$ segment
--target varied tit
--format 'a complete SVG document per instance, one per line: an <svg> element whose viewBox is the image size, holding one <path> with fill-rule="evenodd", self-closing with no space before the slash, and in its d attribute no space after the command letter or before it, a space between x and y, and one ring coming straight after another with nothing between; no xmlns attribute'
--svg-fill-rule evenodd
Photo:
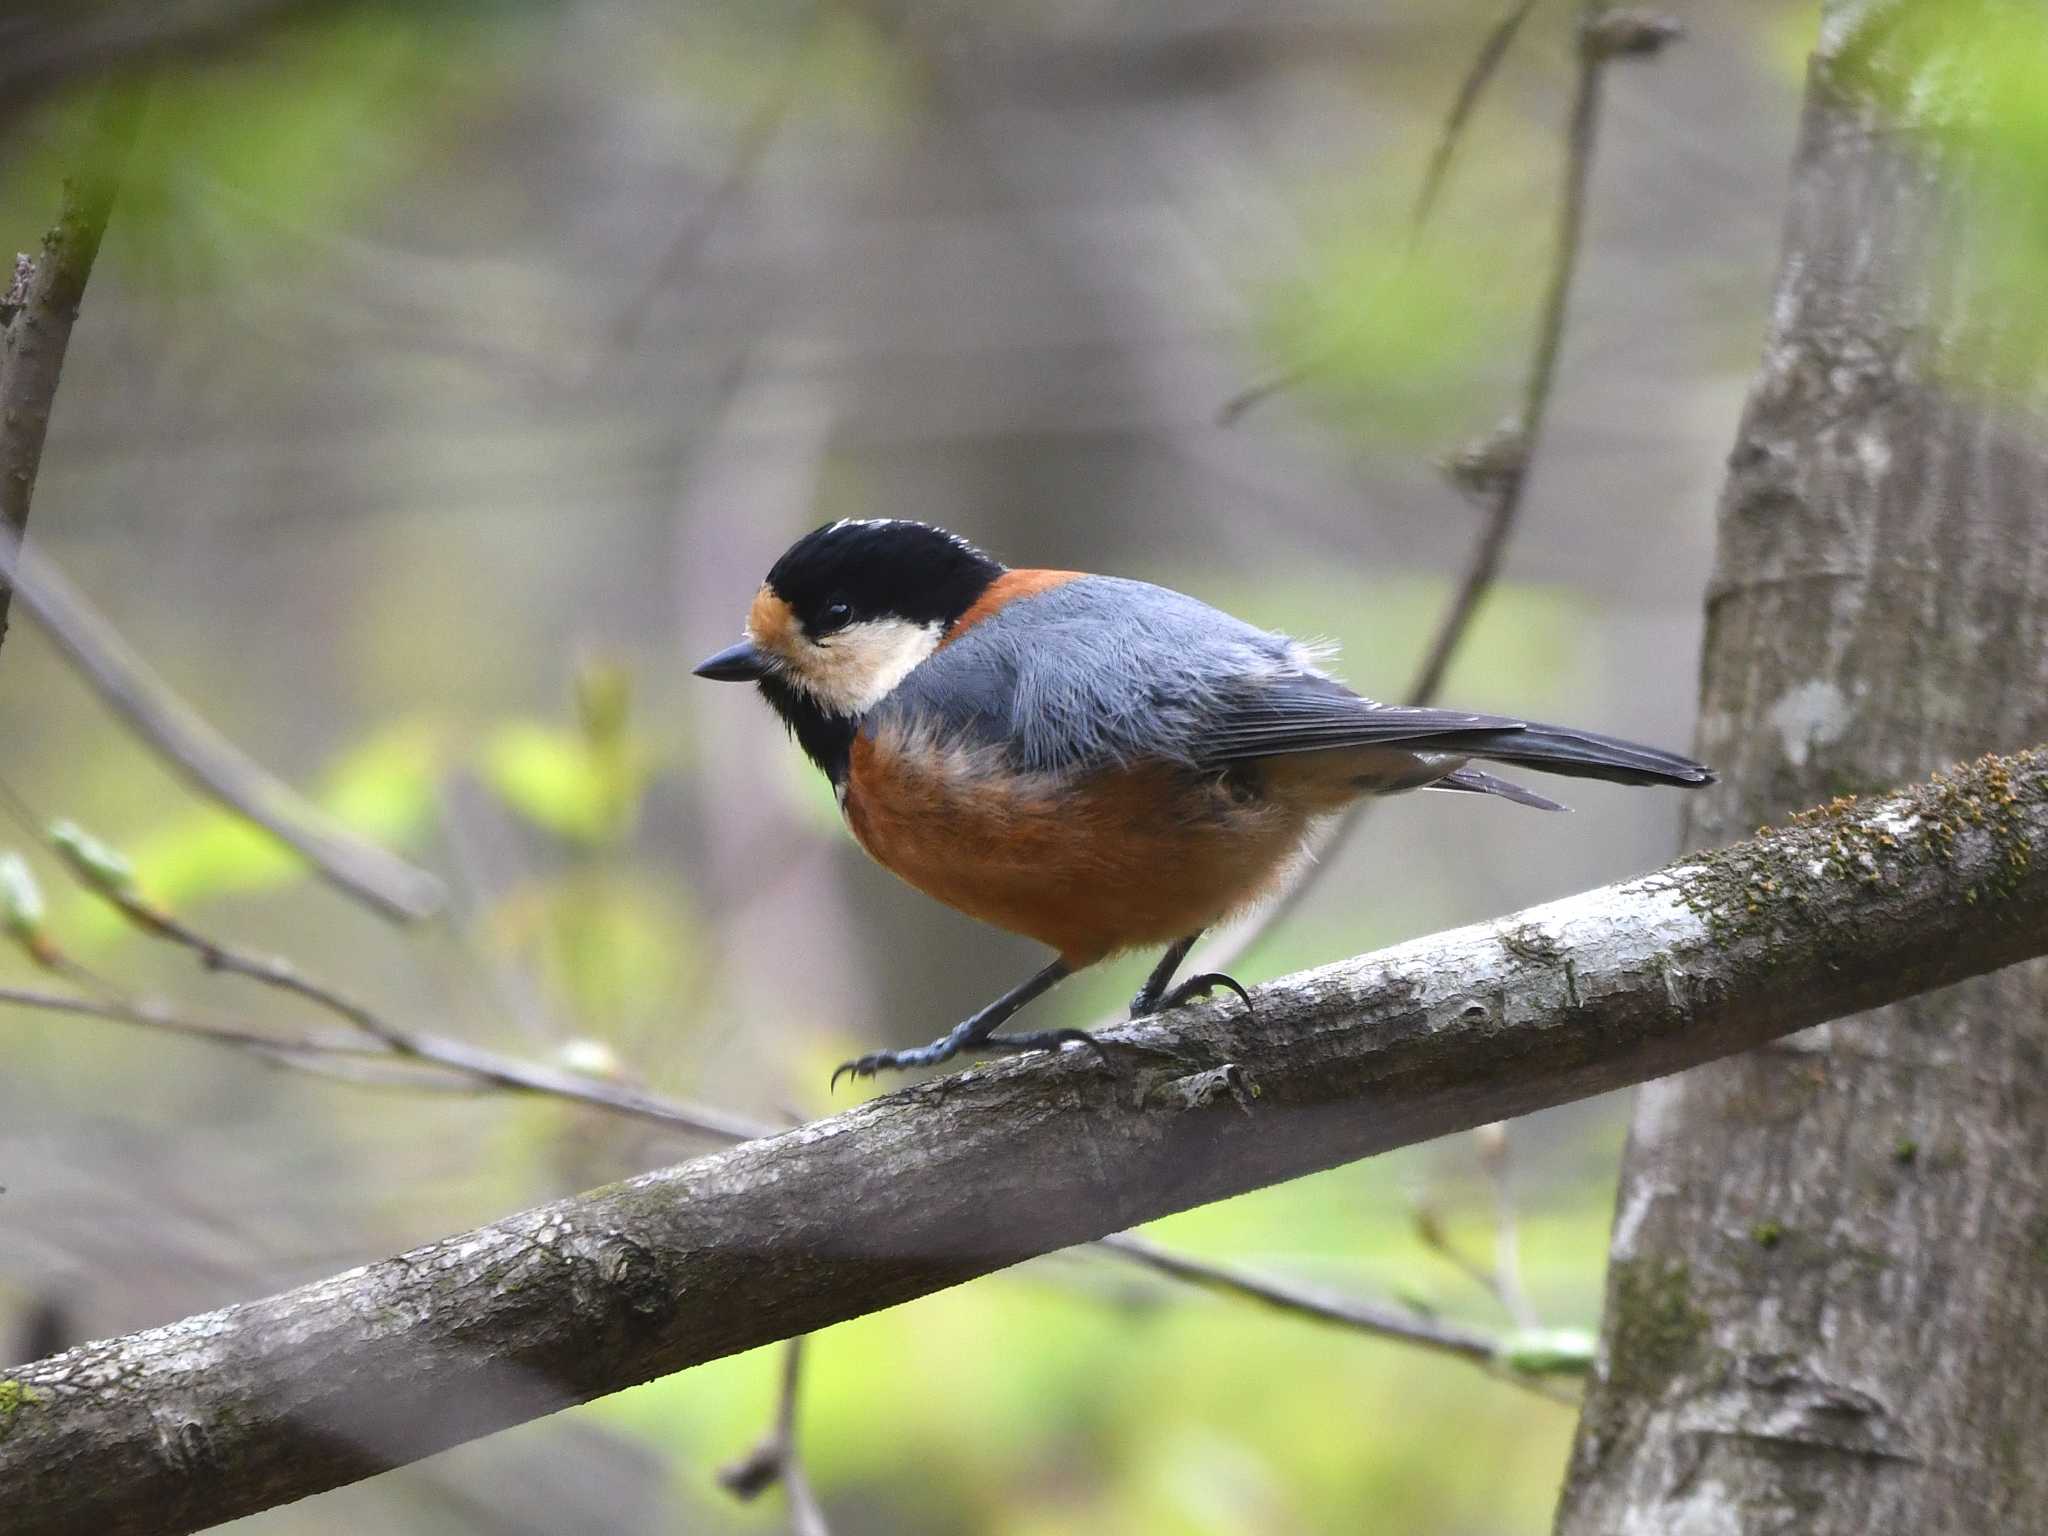
<svg viewBox="0 0 2048 1536"><path fill-rule="evenodd" d="M1444 709L1385 706L1357 695L1322 669L1316 652L1180 593L1141 582L1068 571L1008 568L957 536L910 520L833 522L798 541L774 565L751 605L744 639L694 669L701 678L755 683L832 785L853 835L874 859L922 891L978 919L1043 942L1057 958L929 1046L866 1055L840 1068L858 1075L941 1062L965 1050L1015 1051L1093 1039L1077 1029L994 1036L1013 1014L1072 972L1124 951L1164 945L1164 953L1130 1006L1138 1018L1234 982L1212 974L1172 987L1175 971L1204 930L1269 893L1295 860L1314 824L1362 797L1424 788L1493 795L1547 811L1560 805L1468 765L1474 759L1633 785L1703 786L1712 772L1681 756L1580 730Z"/></svg>

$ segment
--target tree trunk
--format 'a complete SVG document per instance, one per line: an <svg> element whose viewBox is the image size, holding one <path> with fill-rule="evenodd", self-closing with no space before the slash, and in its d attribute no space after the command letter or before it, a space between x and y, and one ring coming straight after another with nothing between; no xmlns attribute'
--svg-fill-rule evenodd
<svg viewBox="0 0 2048 1536"><path fill-rule="evenodd" d="M1831 1025L1641 1090L1621 1183L1599 1368L1590 1387L1556 1527L1559 1536L1730 1536L2048 1532L2048 1035L2048 970L2037 962ZM1976 164L1957 137L1882 112L1934 85L1896 45L1931 14L1924 3L1830 0L1811 79L1771 338L1730 465L1704 661L1700 755L1724 770L1724 782L1694 802L1690 842L1715 845L1816 800L1922 774L1955 757L2048 735L2048 450L2038 377L1995 397L1943 379L1939 348L1959 337L1997 336L2039 315L1996 291Z"/></svg>

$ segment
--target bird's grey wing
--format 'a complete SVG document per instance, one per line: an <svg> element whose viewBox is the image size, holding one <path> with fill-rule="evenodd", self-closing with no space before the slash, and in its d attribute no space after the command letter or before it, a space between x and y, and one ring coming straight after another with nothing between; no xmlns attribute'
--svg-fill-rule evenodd
<svg viewBox="0 0 2048 1536"><path fill-rule="evenodd" d="M1455 768L1457 758L1473 757L1565 775L1627 784L1696 786L1714 781L1711 769L1678 754L1585 730L1501 717L1381 705L1361 698L1326 676L1309 675L1261 681L1218 714L1206 741L1214 759L1225 762L1303 752L1385 745L1416 755L1417 761Z"/></svg>
<svg viewBox="0 0 2048 1536"><path fill-rule="evenodd" d="M1199 771L1226 768L1234 762L1298 753L1384 746L1414 756L1415 768L1453 770L1465 756L1627 784L1697 785L1713 781L1711 769L1676 754L1583 730L1460 711L1385 705L1363 698L1322 672L1297 641L1261 630L1176 591L1114 578L1084 577L1008 604L921 663L862 723L871 732L890 724L1000 751L1016 770L1057 774L1142 762L1173 762ZM1412 787L1442 775L1429 773L1399 786Z"/></svg>
<svg viewBox="0 0 2048 1536"><path fill-rule="evenodd" d="M1522 722L1500 717L1441 709L1384 705L1365 699L1331 678L1312 672L1247 679L1220 694L1203 734L1202 753L1208 761L1225 762L1302 752L1396 744L1423 750L1463 751L1523 731Z"/></svg>
<svg viewBox="0 0 2048 1536"><path fill-rule="evenodd" d="M1335 747L1418 741L1436 735L1520 729L1517 722L1462 712L1384 707L1363 699L1321 673L1297 641L1259 629L1183 594L1137 581L1086 577L1009 604L916 667L865 724L872 731L887 722L930 728L957 740L1002 748L1013 765L1026 771L1056 773L1142 761L1169 761L1204 769L1244 758Z"/></svg>

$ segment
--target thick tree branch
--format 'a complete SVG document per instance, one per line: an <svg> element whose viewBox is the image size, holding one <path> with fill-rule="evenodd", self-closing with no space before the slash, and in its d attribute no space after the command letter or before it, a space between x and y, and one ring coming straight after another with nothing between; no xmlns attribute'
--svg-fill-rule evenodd
<svg viewBox="0 0 2048 1536"><path fill-rule="evenodd" d="M2048 952L2048 793L2048 753L1982 762L1890 799L1835 805L1792 828L1625 883L1296 976L1260 990L1254 1019L1232 1001L1113 1032L1122 1071L1106 1074L1088 1051L1018 1058L893 1093L823 1122L546 1207L281 1295L58 1355L0 1380L0 1474L10 1530L24 1536L132 1536L190 1530L360 1478L515 1423L692 1365L889 1306L1154 1217L1422 1140L1670 1073L1838 1017ZM1249 1113L1216 1086L1231 1063L1257 1094Z"/></svg>

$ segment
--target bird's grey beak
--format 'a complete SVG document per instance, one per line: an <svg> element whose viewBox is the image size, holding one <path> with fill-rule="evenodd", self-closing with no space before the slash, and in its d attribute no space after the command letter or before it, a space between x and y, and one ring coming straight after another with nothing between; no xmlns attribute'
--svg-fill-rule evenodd
<svg viewBox="0 0 2048 1536"><path fill-rule="evenodd" d="M751 641L743 640L708 658L693 669L695 676L717 681L746 682L759 680L770 671L770 660Z"/></svg>

